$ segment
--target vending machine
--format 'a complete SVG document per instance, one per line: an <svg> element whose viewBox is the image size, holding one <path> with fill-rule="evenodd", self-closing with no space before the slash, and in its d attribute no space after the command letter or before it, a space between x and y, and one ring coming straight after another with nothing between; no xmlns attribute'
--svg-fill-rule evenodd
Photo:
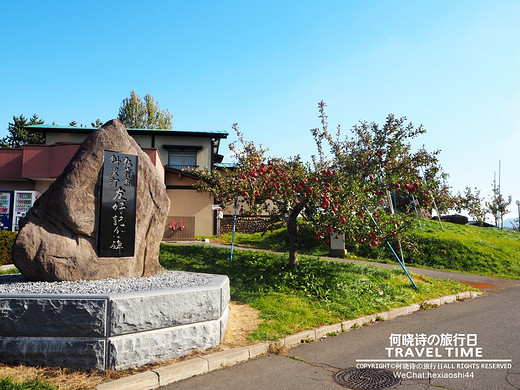
<svg viewBox="0 0 520 390"><path fill-rule="evenodd" d="M13 191L0 191L0 230L11 230L12 226L12 215L13 209L12 211L13 201Z"/></svg>
<svg viewBox="0 0 520 390"><path fill-rule="evenodd" d="M36 200L40 195L40 193L36 191L15 191L14 194L13 219L12 231L19 231L19 223L20 219L24 217L29 209L31 208Z"/></svg>

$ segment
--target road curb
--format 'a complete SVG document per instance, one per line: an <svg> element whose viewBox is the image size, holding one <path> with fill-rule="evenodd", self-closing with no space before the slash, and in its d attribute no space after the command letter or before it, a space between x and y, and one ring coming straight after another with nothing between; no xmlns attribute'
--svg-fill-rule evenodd
<svg viewBox="0 0 520 390"><path fill-rule="evenodd" d="M422 309L428 309L458 301L475 298L483 295L483 292L466 291L460 293L427 300L421 303L392 309L387 311L366 316L355 319L300 332L275 342L269 342L236 348L194 358L169 365L98 385L96 390L152 390L185 379L237 364L267 353L271 350L275 350L284 347L290 348L303 343L307 343L354 329L366 325L380 321L389 320L402 316L411 314Z"/></svg>

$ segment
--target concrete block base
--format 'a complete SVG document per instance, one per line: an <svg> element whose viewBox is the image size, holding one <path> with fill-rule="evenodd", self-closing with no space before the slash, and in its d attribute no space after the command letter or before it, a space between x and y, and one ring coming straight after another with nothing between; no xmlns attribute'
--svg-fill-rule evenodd
<svg viewBox="0 0 520 390"><path fill-rule="evenodd" d="M91 295L87 294L78 295L0 294L0 358L2 362L34 365L57 366L81 369L117 370L146 364L157 360L175 358L186 355L196 349L207 349L217 347L223 338L229 314L229 279L225 276L214 275L207 285L169 289L110 294Z"/></svg>

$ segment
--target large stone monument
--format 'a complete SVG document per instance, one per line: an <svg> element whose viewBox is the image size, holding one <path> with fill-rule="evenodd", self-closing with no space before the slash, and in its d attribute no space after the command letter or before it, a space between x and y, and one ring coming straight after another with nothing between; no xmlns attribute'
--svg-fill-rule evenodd
<svg viewBox="0 0 520 390"><path fill-rule="evenodd" d="M162 178L147 156L118 120L111 120L91 134L84 142L63 172L44 194L40 197L24 218L12 252L15 265L28 281L60 281L89 280L124 277L148 276L163 272L158 260L158 253L170 204Z"/></svg>
<svg viewBox="0 0 520 390"><path fill-rule="evenodd" d="M15 264L23 275L0 275L0 362L8 362L90 369L121 369L185 355L195 350L217 347L224 337L229 313L229 279L225 276L168 271L164 272L158 261L159 248L169 208L169 201L162 178L148 157L128 134L120 121L114 120L107 123L88 137L60 176L38 200L23 220L12 253Z"/></svg>

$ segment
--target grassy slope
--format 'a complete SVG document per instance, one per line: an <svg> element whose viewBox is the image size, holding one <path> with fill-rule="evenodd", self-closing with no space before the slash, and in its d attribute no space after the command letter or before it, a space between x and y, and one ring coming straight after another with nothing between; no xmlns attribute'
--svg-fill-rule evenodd
<svg viewBox="0 0 520 390"><path fill-rule="evenodd" d="M403 245L406 264L437 269L444 269L498 277L520 279L520 234L512 231L465 225L457 225L449 223L443 223L442 229L438 222L421 220L422 229L417 228L413 233L411 243L411 249ZM271 233L250 235L237 233L234 244L262 249L269 249L286 252L286 229L280 229ZM363 244L354 244L346 242L349 257L361 258L383 262L396 262L387 246L382 245L370 248ZM317 242L308 226L302 226L301 253L323 255L327 254L327 247L322 243ZM218 241L224 243L231 243L231 235L223 235Z"/></svg>
<svg viewBox="0 0 520 390"><path fill-rule="evenodd" d="M520 234L514 231L465 225L457 225L443 222L443 229L438 222L424 221L421 229L416 229L415 241L417 245L417 251L408 252L408 259L415 264L440 269L450 269L485 275L509 278L520 279Z"/></svg>

